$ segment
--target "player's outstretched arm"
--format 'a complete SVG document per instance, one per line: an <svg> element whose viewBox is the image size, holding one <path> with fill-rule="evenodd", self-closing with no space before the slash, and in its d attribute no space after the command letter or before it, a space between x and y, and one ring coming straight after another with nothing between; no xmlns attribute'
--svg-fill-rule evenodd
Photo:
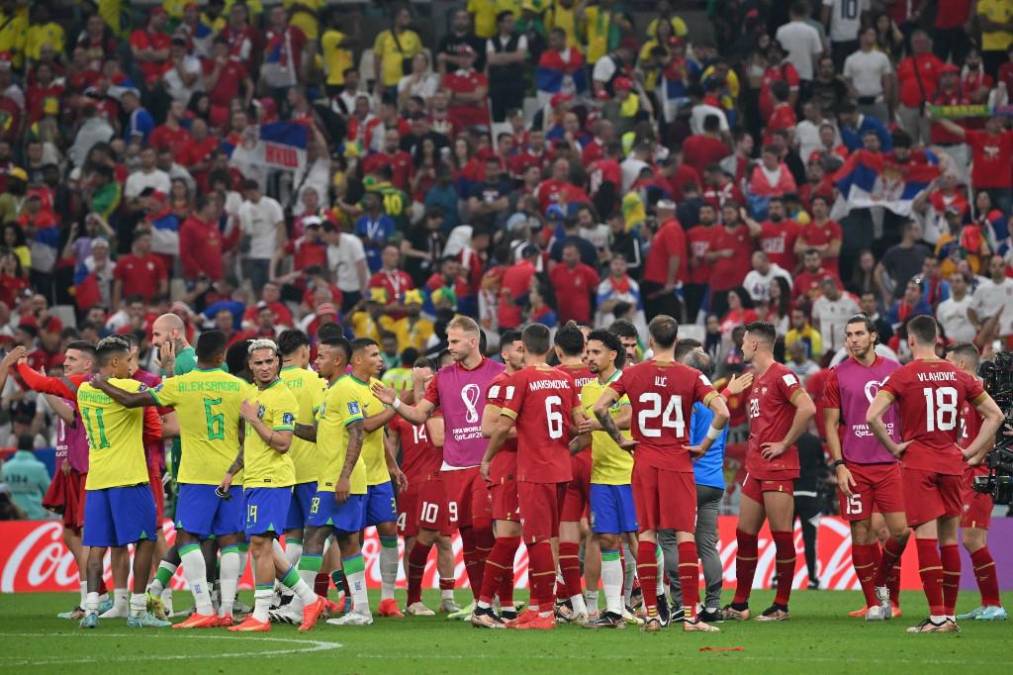
<svg viewBox="0 0 1013 675"><path fill-rule="evenodd" d="M893 402L893 398L888 392L880 391L873 400L867 412L866 420L872 432L884 447L896 457L900 457L911 441L908 441L898 444L890 437L882 418Z"/></svg>
<svg viewBox="0 0 1013 675"><path fill-rule="evenodd" d="M977 435L970 445L962 452L969 465L975 466L981 463L986 455L993 449L995 438L1005 419L1002 411L988 393L983 393L974 404L976 409L983 419Z"/></svg>
<svg viewBox="0 0 1013 675"><path fill-rule="evenodd" d="M348 443L345 455L345 461L340 472L338 481L335 487L335 499L339 502L347 501L350 491L350 476L361 453L362 443L365 435L361 419L350 423L347 427Z"/></svg>
<svg viewBox="0 0 1013 675"><path fill-rule="evenodd" d="M363 418L363 425L365 433L369 433L383 427L394 417L396 413L393 407L387 407L377 414Z"/></svg>
<svg viewBox="0 0 1013 675"><path fill-rule="evenodd" d="M779 442L773 442L765 443L761 453L764 458L769 460L782 454L793 445L806 429L810 421L815 414L815 406L812 400L804 390L798 389L792 397L790 402L796 408L792 424L784 438Z"/></svg>
<svg viewBox="0 0 1013 675"><path fill-rule="evenodd" d="M433 410L433 404L424 398L415 405L406 404L399 398L395 390L375 381L371 387L372 392L380 401L389 406L405 419L413 424L424 424Z"/></svg>
<svg viewBox="0 0 1013 675"><path fill-rule="evenodd" d="M109 383L106 377L99 375L95 375L89 383L107 395L123 407L134 408L160 405L149 390L134 392L129 392L119 388Z"/></svg>
<svg viewBox="0 0 1013 675"><path fill-rule="evenodd" d="M605 388L593 407L592 412L603 430L622 448L628 450L634 446L635 442L631 439L623 437L614 419L610 413L610 408L619 397L619 393L610 387Z"/></svg>
<svg viewBox="0 0 1013 675"><path fill-rule="evenodd" d="M489 473L491 461L500 450L509 436L510 431L514 428L515 423L513 418L505 414L501 414L494 428L480 466L480 473L485 480L489 480Z"/></svg>

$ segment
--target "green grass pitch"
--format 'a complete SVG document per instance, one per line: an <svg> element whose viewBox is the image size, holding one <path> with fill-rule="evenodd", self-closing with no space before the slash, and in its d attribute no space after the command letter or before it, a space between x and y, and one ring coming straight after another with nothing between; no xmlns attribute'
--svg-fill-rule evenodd
<svg viewBox="0 0 1013 675"><path fill-rule="evenodd" d="M907 635L903 630L925 616L927 606L920 592L903 593L904 616L899 620L872 625L845 615L862 603L858 592L798 591L791 597L792 620L778 624L722 624L720 635L683 634L676 626L652 636L630 627L621 631L592 631L573 626L558 626L554 632L479 631L464 623L437 618L378 619L372 627L338 628L321 623L311 633L299 634L294 626L275 626L269 634L235 635L221 629L182 632L169 629L127 630L124 620L106 620L94 631L84 631L54 615L73 606L77 595L50 593L0 596L0 672L15 673L208 673L462 673L633 673L718 672L839 673L999 672L1009 668L1012 624L964 621L961 634ZM751 606L758 611L771 602L771 591L756 591ZM972 608L978 599L976 592L961 593L959 612ZM177 610L189 605L189 594L176 592ZM436 607L438 591L427 591L426 602ZM1013 593L1005 593L1004 603L1013 605ZM459 590L458 601L464 601L468 593ZM247 591L242 600L253 602Z"/></svg>

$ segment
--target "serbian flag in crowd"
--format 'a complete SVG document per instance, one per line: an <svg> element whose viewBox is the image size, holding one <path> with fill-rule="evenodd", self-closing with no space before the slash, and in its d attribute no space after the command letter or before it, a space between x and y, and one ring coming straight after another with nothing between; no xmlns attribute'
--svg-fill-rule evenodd
<svg viewBox="0 0 1013 675"><path fill-rule="evenodd" d="M845 211L849 213L853 209L880 206L902 216L910 216L912 200L932 182L941 172L934 157L929 156L930 163L897 164L881 154L862 149L853 153L832 178L840 193Z"/></svg>
<svg viewBox="0 0 1013 675"><path fill-rule="evenodd" d="M259 140L260 149L263 153L264 163L271 168L286 170L295 170L305 165L308 136L308 131L306 125L295 122L275 122L261 125L260 129Z"/></svg>
<svg viewBox="0 0 1013 675"><path fill-rule="evenodd" d="M565 59L564 53L556 50L547 50L542 53L537 67L535 71L535 84L539 92L550 95L558 93L571 94L584 93L587 89L587 80L582 57L578 50L570 48Z"/></svg>

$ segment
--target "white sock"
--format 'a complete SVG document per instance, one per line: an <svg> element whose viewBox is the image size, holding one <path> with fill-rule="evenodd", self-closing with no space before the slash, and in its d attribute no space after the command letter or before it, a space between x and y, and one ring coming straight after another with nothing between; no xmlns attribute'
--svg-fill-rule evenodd
<svg viewBox="0 0 1013 675"><path fill-rule="evenodd" d="M569 598L572 606L573 612L576 614L580 614L587 615L587 607L582 592L581 594L577 594Z"/></svg>
<svg viewBox="0 0 1013 675"><path fill-rule="evenodd" d="M595 590L594 591L588 590L584 592L584 594L586 605L589 611L598 611L598 601L599 591Z"/></svg>
<svg viewBox="0 0 1013 675"><path fill-rule="evenodd" d="M657 583L657 597L666 596L667 598L666 589L667 585L665 582L665 569L663 553L660 546L656 546Z"/></svg>
<svg viewBox="0 0 1013 675"><path fill-rule="evenodd" d="M365 614L370 614L365 576L365 571L361 571L346 575L352 596L354 611Z"/></svg>
<svg viewBox="0 0 1013 675"><path fill-rule="evenodd" d="M393 599L395 594L395 588L399 564L399 551L396 537L392 537L393 546L386 537L381 539L381 547L379 559L381 582L381 600Z"/></svg>
<svg viewBox="0 0 1013 675"><path fill-rule="evenodd" d="M206 563L200 546L195 545L191 547L183 546L180 550L184 576L195 599L196 611L202 615L213 615L213 609L207 579Z"/></svg>
<svg viewBox="0 0 1013 675"><path fill-rule="evenodd" d="M454 600L454 591L451 587L451 589L441 589L441 600Z"/></svg>
<svg viewBox="0 0 1013 675"><path fill-rule="evenodd" d="M273 590L269 589L259 589L255 591L254 599L255 597L253 617L258 621L265 622L269 621L269 610L273 595Z"/></svg>
<svg viewBox="0 0 1013 675"><path fill-rule="evenodd" d="M80 589L80 598L79 603L81 608L84 609L86 605L88 595L87 580L81 579L79 583Z"/></svg>
<svg viewBox="0 0 1013 675"><path fill-rule="evenodd" d="M147 610L147 597L146 593L132 593L129 597L129 608L130 616L143 616Z"/></svg>
<svg viewBox="0 0 1013 675"><path fill-rule="evenodd" d="M125 611L128 609L128 605L130 594L128 590L124 588L114 588L114 599L113 610L120 611Z"/></svg>
<svg viewBox="0 0 1013 675"><path fill-rule="evenodd" d="M286 540L285 553L285 558L291 567L297 567L303 551L303 545L301 540L297 539Z"/></svg>
<svg viewBox="0 0 1013 675"><path fill-rule="evenodd" d="M168 577L170 580L177 570L177 565L167 561L160 561L155 575L150 582L147 591L155 596L160 595L168 586L164 585L159 578L159 571L164 570L168 571Z"/></svg>
<svg viewBox="0 0 1013 675"><path fill-rule="evenodd" d="M219 616L227 616L232 614L238 586L240 564L240 555L237 548L226 547L221 554L220 563L220 582L221 602L219 610Z"/></svg>
<svg viewBox="0 0 1013 675"><path fill-rule="evenodd" d="M87 592L83 607L88 614L97 614L99 603L99 594L96 592Z"/></svg>
<svg viewBox="0 0 1013 675"><path fill-rule="evenodd" d="M621 615L623 608L623 601L622 597L623 587L623 565L621 560L617 559L611 560L603 560L601 567L601 577L603 585L606 602L606 611L612 613Z"/></svg>

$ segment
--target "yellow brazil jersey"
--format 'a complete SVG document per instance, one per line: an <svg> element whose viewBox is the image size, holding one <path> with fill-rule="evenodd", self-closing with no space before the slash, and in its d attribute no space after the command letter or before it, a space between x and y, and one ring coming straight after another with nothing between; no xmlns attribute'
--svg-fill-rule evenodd
<svg viewBox="0 0 1013 675"><path fill-rule="evenodd" d="M349 68L353 67L353 57L351 51L341 46L342 41L347 38L346 34L334 28L330 28L324 32L321 38L321 48L325 73L327 78L325 83L336 86L344 84L344 72Z"/></svg>
<svg viewBox="0 0 1013 675"><path fill-rule="evenodd" d="M520 14L520 0L468 0L466 10L474 16L474 24L475 34L479 37L487 39L492 37L497 33L496 16L503 11L511 11L517 19Z"/></svg>
<svg viewBox="0 0 1013 675"><path fill-rule="evenodd" d="M311 426L323 401L326 381L315 372L301 367L290 366L281 368L280 376L295 397L298 405L295 422ZM292 457L295 469L296 483L308 483L317 481L318 463L316 444L294 436L288 455Z"/></svg>
<svg viewBox="0 0 1013 675"><path fill-rule="evenodd" d="M575 3L568 8L561 5L557 0L554 5L549 15L549 28L559 28L565 32L568 47L580 49L580 44L578 38Z"/></svg>
<svg viewBox="0 0 1013 675"><path fill-rule="evenodd" d="M361 453L365 463L367 480L367 485L372 486L391 481L386 461L385 448L383 439L384 431L382 427L365 434ZM368 383L359 380L353 376L348 376L355 388L357 398L361 405L363 418L374 416L382 412L384 405L372 392L370 387L373 382L379 382L374 378Z"/></svg>
<svg viewBox="0 0 1013 675"><path fill-rule="evenodd" d="M273 487L290 487L295 484L295 471L291 456L287 453L280 453L268 445L256 430L247 422L245 428L244 453L245 476L244 488ZM279 378L264 389L256 389L248 400L258 406L258 418L272 431L293 431L298 404L294 396Z"/></svg>
<svg viewBox="0 0 1013 675"><path fill-rule="evenodd" d="M11 61L15 67L20 67L25 46L27 33L29 28L28 13L28 8L26 6L15 9L13 13L0 12L0 52L9 53Z"/></svg>
<svg viewBox="0 0 1013 675"><path fill-rule="evenodd" d="M239 447L240 406L244 399L256 397L256 389L245 381L220 369L195 369L184 374L166 379L158 386L149 391L156 405L174 408L179 422L182 453L177 481L184 484L218 485L236 457ZM233 477L233 485L243 485L242 472Z"/></svg>
<svg viewBox="0 0 1013 675"><path fill-rule="evenodd" d="M586 55L588 64L592 64L609 52L609 37L611 26L612 12L596 5L585 8Z"/></svg>
<svg viewBox="0 0 1013 675"><path fill-rule="evenodd" d="M413 30L406 30L399 33L396 40L391 30L385 30L378 35L374 44L374 53L377 58L382 58L382 68L381 77L383 85L389 87L396 86L404 74L403 67L404 60L412 57L422 51L422 44L418 35Z"/></svg>
<svg viewBox="0 0 1013 675"><path fill-rule="evenodd" d="M143 440L144 408L125 408L87 382L78 387L77 402L85 426L89 449L89 470L86 482L86 490L92 490L135 485L149 481ZM140 392L145 385L132 379L113 378L108 381L111 385L132 393Z"/></svg>
<svg viewBox="0 0 1013 675"><path fill-rule="evenodd" d="M688 34L688 29L683 19L677 16L672 16L670 22L673 32L676 37L684 38ZM659 19L655 18L650 21L646 30L646 34L654 39L657 35L657 27Z"/></svg>
<svg viewBox="0 0 1013 675"><path fill-rule="evenodd" d="M115 35L120 35L123 30L121 16L129 16L123 10L123 0L98 0L98 12L102 19Z"/></svg>
<svg viewBox="0 0 1013 675"><path fill-rule="evenodd" d="M29 27L26 37L25 54L29 59L36 60L40 59L43 44L49 44L55 54L63 54L65 49L65 36L64 29L58 24L53 21L43 25L37 25Z"/></svg>
<svg viewBox="0 0 1013 675"><path fill-rule="evenodd" d="M283 0L282 4L291 14L290 24L299 28L309 40L315 41L319 33L319 24L318 17L320 9L323 4L323 0ZM294 5L296 7L294 11L292 9Z"/></svg>
<svg viewBox="0 0 1013 675"><path fill-rule="evenodd" d="M359 390L351 376L343 376L328 388L317 416L317 445L319 458L318 491L333 492L345 462L348 444L347 426L363 419L362 407L358 398ZM361 452L349 477L351 494L365 494L367 490L366 470L363 456Z"/></svg>
<svg viewBox="0 0 1013 675"><path fill-rule="evenodd" d="M632 454L620 448L605 431L593 431L592 436L592 464L591 483L610 485L625 485L630 483L634 460ZM593 416L593 407L609 383L601 384L597 378L583 386L580 393L582 406L589 416ZM613 416L631 404L625 395L613 405L610 411ZM617 370L609 380L610 383L621 376L621 371ZM629 430L622 430L623 437L631 437Z"/></svg>

